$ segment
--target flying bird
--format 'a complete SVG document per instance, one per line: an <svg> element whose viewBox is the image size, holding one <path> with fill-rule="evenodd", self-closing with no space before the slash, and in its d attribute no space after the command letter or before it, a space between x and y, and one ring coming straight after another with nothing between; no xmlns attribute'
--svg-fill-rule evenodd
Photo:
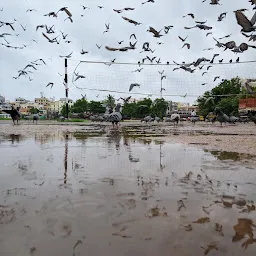
<svg viewBox="0 0 256 256"><path fill-rule="evenodd" d="M228 12L223 12L225 13L221 13L218 17L217 21L221 22L219 21L221 21L226 17L227 13Z"/></svg>
<svg viewBox="0 0 256 256"><path fill-rule="evenodd" d="M71 53L65 56L66 55L62 56L61 55L58 57L65 58L71 58L73 51Z"/></svg>
<svg viewBox="0 0 256 256"><path fill-rule="evenodd" d="M122 17L122 18L130 23L136 25L134 26L139 25L143 24L136 21L123 16Z"/></svg>
<svg viewBox="0 0 256 256"><path fill-rule="evenodd" d="M47 26L45 25L37 25L36 27L36 31L40 28L45 28Z"/></svg>
<svg viewBox="0 0 256 256"><path fill-rule="evenodd" d="M208 70L213 66L208 66L207 69Z"/></svg>
<svg viewBox="0 0 256 256"><path fill-rule="evenodd" d="M53 82L49 82L46 86L47 87L51 86L51 89L53 87L54 83Z"/></svg>
<svg viewBox="0 0 256 256"><path fill-rule="evenodd" d="M35 70L37 70L33 65L29 64L22 70L24 70L30 67L34 69Z"/></svg>
<svg viewBox="0 0 256 256"><path fill-rule="evenodd" d="M204 21L195 21L196 24L201 24L202 25L206 23L207 21L208 20Z"/></svg>
<svg viewBox="0 0 256 256"><path fill-rule="evenodd" d="M146 2L142 2L142 4L150 3L154 3L156 1L154 0L147 0Z"/></svg>
<svg viewBox="0 0 256 256"><path fill-rule="evenodd" d="M206 73L207 75L207 72L203 72L202 75L203 77Z"/></svg>
<svg viewBox="0 0 256 256"><path fill-rule="evenodd" d="M206 38L207 36L212 34L212 32L208 32L206 35Z"/></svg>
<svg viewBox="0 0 256 256"><path fill-rule="evenodd" d="M239 56L236 60L236 62L239 62L240 60Z"/></svg>
<svg viewBox="0 0 256 256"><path fill-rule="evenodd" d="M54 12L49 12L50 13L43 15L45 16L47 16L52 17L50 16L55 17L57 18L57 14Z"/></svg>
<svg viewBox="0 0 256 256"><path fill-rule="evenodd" d="M193 13L188 13L187 15L183 16L183 18L187 16L190 16L193 20L195 17Z"/></svg>
<svg viewBox="0 0 256 256"><path fill-rule="evenodd" d="M89 53L87 52L89 51L85 51L82 49L80 53L82 55Z"/></svg>
<svg viewBox="0 0 256 256"><path fill-rule="evenodd" d="M106 30L102 33L104 33L108 32L110 28L110 24L109 23L107 24L105 23Z"/></svg>
<svg viewBox="0 0 256 256"><path fill-rule="evenodd" d="M212 27L204 25L198 24L192 27L184 27L185 29L189 29L198 28L202 30L211 30L212 28Z"/></svg>
<svg viewBox="0 0 256 256"><path fill-rule="evenodd" d="M220 4L219 3L220 0L211 0L210 4L213 5L222 5Z"/></svg>
<svg viewBox="0 0 256 256"><path fill-rule="evenodd" d="M105 8L102 6L98 6L99 9Z"/></svg>
<svg viewBox="0 0 256 256"><path fill-rule="evenodd" d="M100 47L97 43L96 45L99 50L102 46L101 44Z"/></svg>
<svg viewBox="0 0 256 256"><path fill-rule="evenodd" d="M82 75L78 75L80 74L74 72L74 73L76 77L74 80L74 82L78 80L79 79L87 78L86 77Z"/></svg>
<svg viewBox="0 0 256 256"><path fill-rule="evenodd" d="M185 42L188 36L187 36L184 38L183 38L179 36L177 37L183 42Z"/></svg>
<svg viewBox="0 0 256 256"><path fill-rule="evenodd" d="M144 69L142 68L138 69L137 69L131 72L140 72Z"/></svg>
<svg viewBox="0 0 256 256"><path fill-rule="evenodd" d="M187 49L190 49L190 44L189 43L185 43L182 47L183 49L186 45Z"/></svg>
<svg viewBox="0 0 256 256"><path fill-rule="evenodd" d="M163 30L161 29L160 31L156 31L153 27L150 26L148 30L147 31L152 33L155 35L153 36L158 38L162 36L164 36L159 33Z"/></svg>
<svg viewBox="0 0 256 256"><path fill-rule="evenodd" d="M131 34L130 36L130 40L133 36L136 41L137 39L135 34Z"/></svg>
<svg viewBox="0 0 256 256"><path fill-rule="evenodd" d="M125 41L122 40L117 42L119 43L117 44L121 44Z"/></svg>
<svg viewBox="0 0 256 256"><path fill-rule="evenodd" d="M136 87L140 87L140 84L136 83L132 83L129 88L129 93L134 87L138 86Z"/></svg>
<svg viewBox="0 0 256 256"><path fill-rule="evenodd" d="M221 40L225 38L229 38L232 34L229 34L223 37L219 38Z"/></svg>
<svg viewBox="0 0 256 256"><path fill-rule="evenodd" d="M13 26L12 27L13 23L5 22L0 21L0 27L2 27L4 25L8 26L14 31L15 31L14 27Z"/></svg>
<svg viewBox="0 0 256 256"><path fill-rule="evenodd" d="M62 11L64 11L69 17L73 17L72 16L71 12L67 9L69 7L63 7L59 9L59 10L56 14L57 16L58 12Z"/></svg>
<svg viewBox="0 0 256 256"><path fill-rule="evenodd" d="M236 19L237 19L237 23L242 27L241 32L246 32L244 33L252 32L256 30L256 26L254 26L254 25L256 21L256 11L254 14L251 20L250 20L240 11L235 11Z"/></svg>
<svg viewBox="0 0 256 256"><path fill-rule="evenodd" d="M26 13L27 12L38 11L35 9L27 9Z"/></svg>
<svg viewBox="0 0 256 256"><path fill-rule="evenodd" d="M83 10L90 9L90 8L83 5L81 5L83 9Z"/></svg>
<svg viewBox="0 0 256 256"><path fill-rule="evenodd" d="M244 33L242 33L245 37L249 38L249 41L251 41L255 42L256 40L256 35L250 34L252 35L248 35Z"/></svg>
<svg viewBox="0 0 256 256"><path fill-rule="evenodd" d="M171 25L167 25L169 26L164 26L164 30L165 34L168 34L169 30L174 27Z"/></svg>
<svg viewBox="0 0 256 256"><path fill-rule="evenodd" d="M216 76L214 79L214 83L217 79L220 79L220 76Z"/></svg>

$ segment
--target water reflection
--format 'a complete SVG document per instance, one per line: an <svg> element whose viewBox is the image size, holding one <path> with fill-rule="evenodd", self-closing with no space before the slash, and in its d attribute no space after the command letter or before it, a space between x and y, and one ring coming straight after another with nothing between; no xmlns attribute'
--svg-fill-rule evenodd
<svg viewBox="0 0 256 256"><path fill-rule="evenodd" d="M252 155L246 154L235 152L220 151L216 151L204 150L205 152L209 152L217 158L217 159L222 160L227 160L240 161L246 159L250 159L255 157Z"/></svg>
<svg viewBox="0 0 256 256"><path fill-rule="evenodd" d="M255 255L256 251L254 232L256 226L253 220L256 214L253 200L256 195L255 165L250 169L246 168L249 163L219 160L214 154L182 145L163 142L161 138L131 138L112 133L109 137L90 136L79 134L60 133L55 135L27 139L26 143L20 143L15 147L0 147L0 154L6 162L1 166L0 179L0 246L4 256L11 252L15 255L27 255L30 248L37 247L34 253L42 251L47 255L69 255L77 240L84 241L75 248L76 253L92 255L120 255L120 251L129 252L134 255L169 255L174 250L176 255L199 255L203 253L211 255ZM7 139L6 144L12 144ZM30 245L27 249L26 242ZM12 240L16 241L14 246Z"/></svg>

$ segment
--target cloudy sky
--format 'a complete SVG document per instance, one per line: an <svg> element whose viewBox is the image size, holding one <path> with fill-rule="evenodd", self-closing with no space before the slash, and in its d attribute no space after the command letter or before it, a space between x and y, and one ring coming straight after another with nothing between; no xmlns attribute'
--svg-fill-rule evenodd
<svg viewBox="0 0 256 256"><path fill-rule="evenodd" d="M242 54L237 55L229 50L225 51L216 47L213 38L219 38L231 33L231 37L219 41L224 42L233 40L238 44L249 41L240 32L241 28L237 23L233 11L242 8L250 9L245 13L250 19L254 13L248 0L223 0L219 2L223 5L210 5L208 0L204 3L200 0L157 0L153 3L141 4L142 0L85 0L81 1L77 0L20 0L17 6L17 0L9 0L0 2L0 21L13 23L14 31L8 26L0 26L0 34L10 32L11 36L0 37L0 51L0 94L11 100L18 96L30 99L40 96L40 92L44 93L46 97L54 97L58 99L66 96L63 84L64 74L64 59L58 56L73 53L68 60L69 86L69 97L75 100L81 97L81 93L86 95L88 100L100 100L105 98L109 92L99 91L104 90L118 91L124 93L112 93L116 98L129 96L129 84L134 83L140 83L140 88L135 87L132 91L134 98L141 98L151 94L153 99L160 96L160 75L157 71L163 71L167 78L163 80L164 97L169 100L189 102L194 102L199 95L217 85L220 80L213 82L215 75L226 79L237 76L249 78L253 78L256 73L256 63L215 65L202 77L202 72L206 71L207 65L201 70L197 70L192 74L183 70L172 71L175 66L167 65L141 66L142 72L131 72L140 67L136 64L146 56L161 58L161 64L186 61L186 63L194 61L200 57L211 58L216 53L221 54L215 60L223 59L225 63L232 59L234 63L239 55L241 61L256 60L256 50L251 48ZM44 59L47 65L37 65L35 70L28 68L32 73L17 79L13 79L26 65L40 58ZM137 40L136 49L125 52L112 52L105 49L106 45L112 47L121 47L128 46L130 41L134 43L134 39L129 39L132 33L136 34ZM46 34L51 38L58 36L59 44L49 42L41 35L46 29L36 29L37 25L54 26L55 34ZM152 33L146 32L150 25L158 30L168 25L175 26L169 33L160 38L154 38ZM206 36L207 31L197 29L185 30L183 26L194 26L195 21L207 21L206 25L213 27L211 31L213 35ZM43 15L53 11L57 11L65 5L72 14L73 24L68 20L64 21L68 15L64 12L59 12L57 18ZM133 65L117 64L109 66L103 63L83 63L79 61L108 62L114 59L118 63L134 63ZM143 42L149 42L154 53L145 52L141 54ZM86 78L72 83L74 69ZM182 48L183 42L177 36L188 37L186 41L191 44L191 49ZM122 15L137 21L142 25L135 26L122 19ZM134 7L135 11L125 11L119 14L112 9L121 9L126 7ZM217 23L217 17L223 12L227 12L227 17ZM7 42L12 46L26 47L19 49L6 48ZM108 33L104 33L106 23L111 25ZM55 84L52 89L45 86L51 81ZM194 13L195 20L189 16L182 18L189 13ZM81 55L80 53L83 48L88 54ZM61 32L68 35L64 41ZM90 8L83 11L82 4ZM206 48L215 48L210 51L202 51ZM102 45L101 49L97 48L95 44ZM36 9L36 11L27 12L28 9ZM122 45L117 43L123 39ZM98 6L104 6L101 10ZM21 26L25 27L25 32Z"/></svg>

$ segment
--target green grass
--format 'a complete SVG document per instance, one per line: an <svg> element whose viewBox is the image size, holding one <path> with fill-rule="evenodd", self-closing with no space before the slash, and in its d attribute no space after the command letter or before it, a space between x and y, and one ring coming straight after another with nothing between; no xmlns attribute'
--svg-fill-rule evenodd
<svg viewBox="0 0 256 256"><path fill-rule="evenodd" d="M10 118L0 118L0 120L13 120Z"/></svg>

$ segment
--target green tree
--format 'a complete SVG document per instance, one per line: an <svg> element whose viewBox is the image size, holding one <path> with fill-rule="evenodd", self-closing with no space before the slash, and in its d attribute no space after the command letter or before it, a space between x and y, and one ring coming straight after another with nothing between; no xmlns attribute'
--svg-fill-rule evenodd
<svg viewBox="0 0 256 256"><path fill-rule="evenodd" d="M97 101L91 101L90 103L89 101L88 107L89 111L94 114L98 114L106 112L105 111L105 107L103 107L101 102Z"/></svg>
<svg viewBox="0 0 256 256"><path fill-rule="evenodd" d="M239 99L242 97L246 97L246 92L242 88L240 78L236 77L237 78L233 78L230 80L225 80L215 87L210 91L205 92L203 96L199 97L197 101L198 103L199 110L199 114L205 116L210 112L213 112L216 106L220 107L224 113L228 114L233 113L237 113L238 111ZM207 100L210 96L213 100ZM233 96L228 96L232 94Z"/></svg>
<svg viewBox="0 0 256 256"><path fill-rule="evenodd" d="M115 98L111 95L109 94L107 97L107 98L104 102L107 106L112 108L112 110L115 106Z"/></svg>
<svg viewBox="0 0 256 256"><path fill-rule="evenodd" d="M237 114L238 113L239 103L239 97L227 97L222 99L218 102L217 107L218 107L224 111L227 115L233 114Z"/></svg>
<svg viewBox="0 0 256 256"><path fill-rule="evenodd" d="M85 99L78 99L74 104L72 107L72 110L71 111L75 113L83 113L87 111L88 109L88 101Z"/></svg>
<svg viewBox="0 0 256 256"><path fill-rule="evenodd" d="M62 107L60 112L62 116L66 117L67 112L66 111L66 105L65 103ZM68 110L69 114L71 111L70 107Z"/></svg>
<svg viewBox="0 0 256 256"><path fill-rule="evenodd" d="M122 115L123 115L127 116L131 118L133 117L137 117L138 105L135 103L126 103L128 104L124 104L122 108Z"/></svg>
<svg viewBox="0 0 256 256"><path fill-rule="evenodd" d="M158 98L156 99L155 99L153 103L152 110L153 115L157 116L161 118L162 118L166 115L166 111L168 107L168 102L162 98Z"/></svg>
<svg viewBox="0 0 256 256"><path fill-rule="evenodd" d="M39 113L39 109L33 107L30 109L30 113L33 114L38 114Z"/></svg>

